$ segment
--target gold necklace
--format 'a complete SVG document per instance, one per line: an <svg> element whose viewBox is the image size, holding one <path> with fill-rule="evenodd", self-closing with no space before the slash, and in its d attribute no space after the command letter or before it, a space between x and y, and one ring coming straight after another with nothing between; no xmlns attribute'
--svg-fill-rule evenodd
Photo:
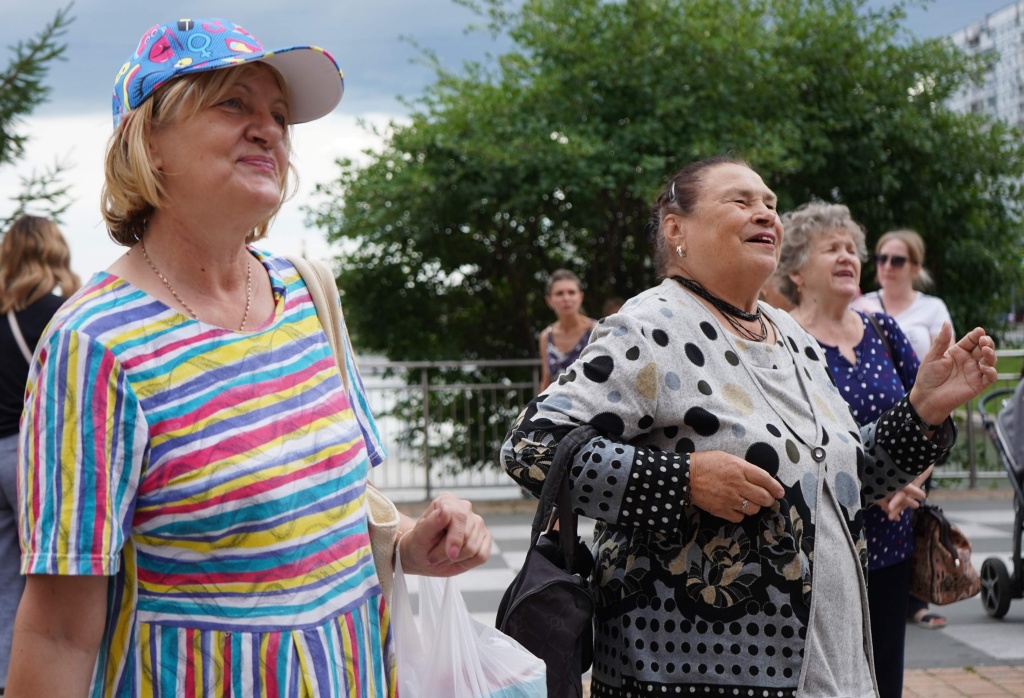
<svg viewBox="0 0 1024 698"><path fill-rule="evenodd" d="M162 282L172 295L194 320L199 321L198 315L176 292L171 285L167 277L161 273L148 255L143 238L139 241L142 252L149 266ZM239 331L244 331L251 305L251 265L247 258L246 262L247 270L247 295L245 309Z"/></svg>

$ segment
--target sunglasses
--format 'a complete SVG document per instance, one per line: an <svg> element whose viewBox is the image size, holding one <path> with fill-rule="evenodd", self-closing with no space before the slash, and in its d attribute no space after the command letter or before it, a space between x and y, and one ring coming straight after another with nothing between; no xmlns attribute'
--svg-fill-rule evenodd
<svg viewBox="0 0 1024 698"><path fill-rule="evenodd" d="M875 256L875 261L878 266L882 266L889 263L893 268L897 269L901 268L909 261L907 256L899 255L877 254Z"/></svg>

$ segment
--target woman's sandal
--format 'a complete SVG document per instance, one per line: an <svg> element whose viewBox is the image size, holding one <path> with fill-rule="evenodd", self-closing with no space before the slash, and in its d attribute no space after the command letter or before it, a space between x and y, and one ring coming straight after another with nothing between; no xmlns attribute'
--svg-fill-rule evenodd
<svg viewBox="0 0 1024 698"><path fill-rule="evenodd" d="M946 617L926 611L920 615L916 615L910 619L917 626L928 629L938 629L946 626L947 622Z"/></svg>

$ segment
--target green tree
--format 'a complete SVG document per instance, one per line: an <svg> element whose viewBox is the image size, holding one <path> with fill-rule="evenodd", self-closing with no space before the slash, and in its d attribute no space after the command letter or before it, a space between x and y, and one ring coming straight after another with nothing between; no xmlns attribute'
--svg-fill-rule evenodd
<svg viewBox="0 0 1024 698"><path fill-rule="evenodd" d="M930 266L959 326L990 324L1006 304L1001 291L1020 276L1019 178L1024 169L1019 133L1005 125L947 111L943 101L982 68L941 40L914 40L903 27L903 7L871 12L857 0L623 0L529 0L519 7L495 0L478 7L515 45L491 70L474 64L459 74L439 69L436 81L415 105L410 124L395 127L384 148L363 165L343 161L338 179L322 187L325 197L314 218L332 240L353 240L342 263L341 286L358 301L347 312L360 346L399 359L508 358L534 355L536 334L551 318L542 301L542 280L555 266L573 267L585 279L591 313L607 295L628 296L653 283L645 225L650 201L664 178L690 160L727 151L746 157L779 194L784 210L812 198L847 203L873 239L892 226L912 226L927 236Z"/></svg>
<svg viewBox="0 0 1024 698"><path fill-rule="evenodd" d="M67 29L73 19L70 15L71 4L57 12L53 19L35 36L12 47L13 57L4 71L0 73L0 166L13 166L23 159L28 138L20 129L23 119L46 100L50 90L44 81L52 64L64 56L67 46L63 39ZM45 210L46 214L58 220L69 204L67 198L68 188L60 183L60 178L67 165L59 162L50 167L21 176L22 190L10 198L15 202L15 210L0 223L3 229L29 207L34 206Z"/></svg>
<svg viewBox="0 0 1024 698"><path fill-rule="evenodd" d="M416 103L409 124L394 126L382 149L363 164L341 161L338 179L321 187L323 198L311 217L334 240L345 241L339 283L355 301L345 308L358 347L397 359L478 359L535 357L537 332L553 318L543 303L543 280L556 267L574 268L584 280L591 314L608 295L629 296L655 283L646 229L650 202L668 176L693 159L728 152L747 158L779 195L782 211L814 198L846 203L873 238L894 227L913 227L926 235L930 267L959 327L990 326L1007 304L1002 291L1021 277L1020 184L1024 163L1020 133L1000 123L950 112L943 104L965 82L978 77L983 67L941 40L915 40L904 27L904 5L872 11L860 0L524 0L484 0L477 8L495 31L507 33L514 47L491 66L470 65L458 73L438 68L437 79Z"/></svg>

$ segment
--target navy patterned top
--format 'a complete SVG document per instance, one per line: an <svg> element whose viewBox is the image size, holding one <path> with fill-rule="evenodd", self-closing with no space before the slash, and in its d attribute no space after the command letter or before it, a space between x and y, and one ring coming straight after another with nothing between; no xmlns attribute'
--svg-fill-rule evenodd
<svg viewBox="0 0 1024 698"><path fill-rule="evenodd" d="M828 365L841 394L849 405L854 418L860 426L873 422L896 403L912 388L920 364L908 339L892 317L882 314L875 315L895 355L890 357L883 343L864 313L855 310L864 324L864 335L855 349L857 365L852 365L837 347L822 344ZM913 551L913 539L910 508L904 511L899 521L891 522L881 507L871 506L864 509L864 523L870 570L882 569L907 559Z"/></svg>

